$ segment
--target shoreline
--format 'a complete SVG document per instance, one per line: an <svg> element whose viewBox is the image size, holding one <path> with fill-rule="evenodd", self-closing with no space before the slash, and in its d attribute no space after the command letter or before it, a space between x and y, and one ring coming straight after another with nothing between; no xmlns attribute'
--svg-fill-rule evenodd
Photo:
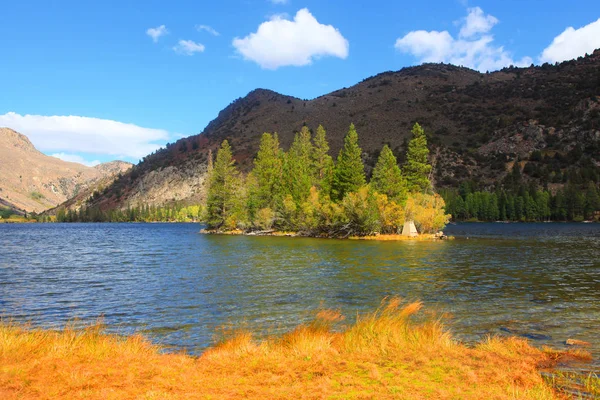
<svg viewBox="0 0 600 400"><path fill-rule="evenodd" d="M68 326L62 330L52 331L0 322L0 397L4 399L31 398L172 398L176 399L199 398L373 398L392 399L435 398L561 399L565 389L563 383L569 377L554 370L561 363L590 360L589 354L581 350L558 351L533 347L526 339L512 337L493 337L469 347L454 339L436 316L420 318L422 303L416 302L407 304L393 298L383 302L375 312L362 315L350 326L342 326L344 317L334 309L315 312L314 320L282 335L255 340L249 331L226 331L222 340L197 357L181 353L162 353L161 348L139 335L121 336L105 333L99 324L78 330ZM598 378L577 387L569 386L567 390L599 395Z"/></svg>
<svg viewBox="0 0 600 400"><path fill-rule="evenodd" d="M318 235L306 235L296 232L274 231L276 230L244 232L240 230L226 231L220 231L204 229L200 229L199 234L210 235L235 236L250 236L273 237L299 237L304 238L327 239L352 240L379 241L429 241L454 240L454 236L448 236L436 234L419 234L416 236L406 236L398 234L382 234L367 236L352 236L342 237Z"/></svg>

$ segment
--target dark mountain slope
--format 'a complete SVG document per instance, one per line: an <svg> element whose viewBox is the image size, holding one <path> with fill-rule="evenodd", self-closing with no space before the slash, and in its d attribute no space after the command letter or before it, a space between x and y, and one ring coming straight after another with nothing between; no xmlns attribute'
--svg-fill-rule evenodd
<svg viewBox="0 0 600 400"><path fill-rule="evenodd" d="M527 179L559 183L562 176L573 168L584 178L598 179L600 162L600 50L592 55L555 65L525 68L506 68L497 72L484 74L465 68L442 64L428 64L380 74L349 88L344 88L312 100L304 100L279 94L269 90L257 89L226 107L200 134L183 139L149 156L100 194L96 195L92 203L104 209L144 203L163 204L172 201L195 202L203 197L203 185L208 149L215 151L224 139L229 139L241 169L250 169L262 132L278 132L284 149L288 148L295 133L305 124L314 130L321 123L327 130L332 156L336 156L351 121L356 125L367 165L372 166L383 144L388 143L401 159L413 123L419 122L428 134L432 157L436 158L435 182L438 187L453 186L467 179L475 180L483 187L499 182L518 158L521 167L534 154L529 170L534 172Z"/></svg>

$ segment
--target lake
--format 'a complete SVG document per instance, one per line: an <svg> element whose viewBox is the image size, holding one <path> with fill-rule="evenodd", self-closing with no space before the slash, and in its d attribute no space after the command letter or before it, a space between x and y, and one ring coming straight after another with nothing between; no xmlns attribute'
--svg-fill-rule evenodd
<svg viewBox="0 0 600 400"><path fill-rule="evenodd" d="M513 334L529 337L535 345L547 344L563 349L565 339L572 338L593 342L594 368L600 367L600 224L564 224L560 223L516 224L488 223L449 225L444 232L456 236L456 240L431 242L386 242L274 237L216 236L198 234L199 224L0 224L0 314L3 318L30 322L35 326L58 327L76 318L88 324L102 316L110 332L125 334L139 332L169 349L198 353L213 343L216 334L222 326L244 327L260 333L285 331L310 318L319 307L339 309L352 321L358 312L374 310L385 296L400 296L410 300L421 299L428 308L450 313L452 317L447 322L458 339L471 342L492 334Z"/></svg>

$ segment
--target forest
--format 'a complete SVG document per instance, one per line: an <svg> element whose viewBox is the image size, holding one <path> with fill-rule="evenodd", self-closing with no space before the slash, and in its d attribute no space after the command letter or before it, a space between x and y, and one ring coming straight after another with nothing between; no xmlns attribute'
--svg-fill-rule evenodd
<svg viewBox="0 0 600 400"><path fill-rule="evenodd" d="M319 126L314 137L308 127L304 126L295 136L294 140L287 152L281 150L277 134L263 133L251 173L243 177L236 167L229 142L225 140L218 151L214 163L209 156L208 187L205 221L210 232L247 231L269 231L292 232L308 236L331 237L365 236L400 233L405 221L413 219L420 233L431 233L442 229L451 217L444 212L445 203L441 196L433 192L430 180L431 166L428 162L428 148L425 133L419 124L414 124L402 170L388 145L384 145L368 183L357 133L354 125L350 125L336 161L328 154L329 150L325 128Z"/></svg>
<svg viewBox="0 0 600 400"><path fill-rule="evenodd" d="M209 231L220 232L292 232L308 236L341 237L399 233L406 219L414 220L420 233L429 233L439 231L451 218L455 221L506 221L525 222L548 221L600 221L600 192L597 185L598 178L594 168L556 168L577 155L578 147L561 159L556 155L550 158L536 151L525 161L516 160L508 174L492 188L480 188L475 181L465 180L456 188L444 188L435 193L431 180L434 175L428 159L429 153L426 135L419 124L415 123L402 166L398 165L397 159L388 145L383 145L369 181L365 172L364 155L358 143L358 134L353 124L344 138L344 145L335 161L330 155L325 129L320 125L314 134L306 125L298 132L287 152L281 148L277 134L263 133L251 173L243 174L237 168L229 142L224 140L215 157L209 151L206 204L198 205L169 204L161 207L145 205L129 206L125 209L100 210L96 207L81 207L78 211L58 209L54 219L45 214L35 216L40 223L55 220L59 222L206 222ZM532 177L538 176L543 186L537 185Z"/></svg>
<svg viewBox="0 0 600 400"><path fill-rule="evenodd" d="M514 221L525 222L548 221L571 221L575 222L600 220L600 193L595 182L590 179L587 184L581 183L581 179L570 179L552 191L547 187L540 187L532 181L527 181L523 176L520 165L516 162L513 166L512 170L494 190L476 190L476 182L468 181L461 183L458 189L447 189L440 191L446 202L446 211L451 214L454 221ZM526 172L528 163L523 170Z"/></svg>

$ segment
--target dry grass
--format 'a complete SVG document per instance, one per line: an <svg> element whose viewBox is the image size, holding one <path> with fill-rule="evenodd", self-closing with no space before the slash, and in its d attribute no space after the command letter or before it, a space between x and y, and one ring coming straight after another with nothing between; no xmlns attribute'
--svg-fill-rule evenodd
<svg viewBox="0 0 600 400"><path fill-rule="evenodd" d="M335 311L321 311L310 324L300 326L290 333L258 342L248 332L239 332L197 358L182 354L161 354L158 348L139 336L120 337L103 333L101 324L82 330L43 331L5 323L0 325L0 399L231 399L244 398L267 399L504 399L550 399L561 398L543 380L537 369L554 365L559 357L559 353L535 349L524 340L492 338L473 348L457 343L436 318L419 318L420 302L404 305L397 299L390 299L373 313L359 316L357 322L338 333L331 329L344 318Z"/></svg>
<svg viewBox="0 0 600 400"><path fill-rule="evenodd" d="M349 239L356 240L363 240L386 241L436 241L441 239L433 234L420 234L414 237L397 234L379 234L381 235L367 236L355 236L349 237Z"/></svg>

